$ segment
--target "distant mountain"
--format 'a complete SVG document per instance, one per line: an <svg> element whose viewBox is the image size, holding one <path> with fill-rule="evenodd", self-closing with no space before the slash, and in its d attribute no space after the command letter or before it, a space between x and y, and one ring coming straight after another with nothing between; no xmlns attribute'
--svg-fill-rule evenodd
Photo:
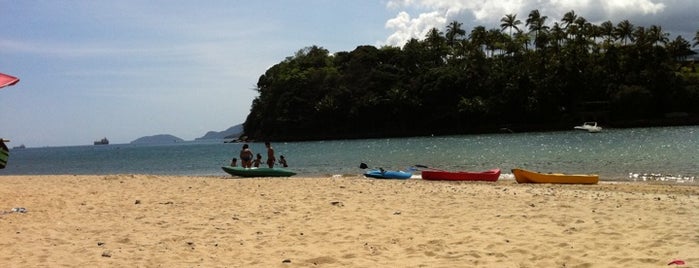
<svg viewBox="0 0 699 268"><path fill-rule="evenodd" d="M157 144L174 143L183 142L184 140L178 137L172 135L166 134L163 134L159 135L147 136L139 138L131 142L131 144Z"/></svg>
<svg viewBox="0 0 699 268"><path fill-rule="evenodd" d="M194 139L197 140L220 139L235 139L239 137L242 133L243 131L243 126L242 124L238 124L220 132L212 131L207 132L204 136Z"/></svg>

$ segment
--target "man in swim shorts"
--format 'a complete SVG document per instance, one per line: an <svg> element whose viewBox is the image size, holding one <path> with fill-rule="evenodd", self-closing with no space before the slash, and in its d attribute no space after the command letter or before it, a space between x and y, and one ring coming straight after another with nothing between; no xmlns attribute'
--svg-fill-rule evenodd
<svg viewBox="0 0 699 268"><path fill-rule="evenodd" d="M268 157L267 162L269 168L273 168L274 164L275 164L276 160L274 153L274 149L271 146L270 142L265 142L265 145L267 149L267 153Z"/></svg>

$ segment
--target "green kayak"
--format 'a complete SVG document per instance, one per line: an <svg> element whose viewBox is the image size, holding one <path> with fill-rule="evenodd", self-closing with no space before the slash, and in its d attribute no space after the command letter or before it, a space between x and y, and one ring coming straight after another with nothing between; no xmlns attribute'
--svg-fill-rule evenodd
<svg viewBox="0 0 699 268"><path fill-rule="evenodd" d="M246 168L238 167L222 166L222 169L227 173L234 176L247 177L288 177L297 174L287 169L279 168Z"/></svg>

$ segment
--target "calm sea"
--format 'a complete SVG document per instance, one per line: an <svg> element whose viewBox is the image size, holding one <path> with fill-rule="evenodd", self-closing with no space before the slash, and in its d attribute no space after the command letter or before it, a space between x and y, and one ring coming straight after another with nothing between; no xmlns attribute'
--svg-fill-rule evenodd
<svg viewBox="0 0 699 268"><path fill-rule="evenodd" d="M478 171L501 167L504 174L502 178L511 178L510 169L517 167L544 172L585 173L598 173L603 181L654 180L688 183L696 183L695 178L699 179L699 126L622 129L606 129L600 133L589 133L582 131L571 131L401 138L272 143L278 155L283 155L287 158L291 168L301 176L313 177L360 174L359 163L365 163L372 167L382 167L388 169L403 169L419 164L441 169ZM227 176L219 167L229 163L232 157L236 157L242 144L229 144L218 141L188 142L165 145L143 145L117 144L109 145L12 149L8 167L0 171L0 175L67 174L149 174ZM250 143L252 151L265 154L264 145L260 143Z"/></svg>

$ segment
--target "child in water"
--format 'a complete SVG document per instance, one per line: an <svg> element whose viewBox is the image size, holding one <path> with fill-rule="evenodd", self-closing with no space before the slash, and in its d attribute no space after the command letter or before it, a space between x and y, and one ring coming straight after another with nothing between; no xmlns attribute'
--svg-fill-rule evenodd
<svg viewBox="0 0 699 268"><path fill-rule="evenodd" d="M262 160L262 156L259 152L256 156L256 159L253 160L253 166L255 167L259 167L260 164Z"/></svg>
<svg viewBox="0 0 699 268"><path fill-rule="evenodd" d="M235 167L237 167L237 158L232 158L232 160L230 166Z"/></svg>
<svg viewBox="0 0 699 268"><path fill-rule="evenodd" d="M279 164L283 166L284 167L288 167L287 162L284 156L282 155L280 155L280 157Z"/></svg>

